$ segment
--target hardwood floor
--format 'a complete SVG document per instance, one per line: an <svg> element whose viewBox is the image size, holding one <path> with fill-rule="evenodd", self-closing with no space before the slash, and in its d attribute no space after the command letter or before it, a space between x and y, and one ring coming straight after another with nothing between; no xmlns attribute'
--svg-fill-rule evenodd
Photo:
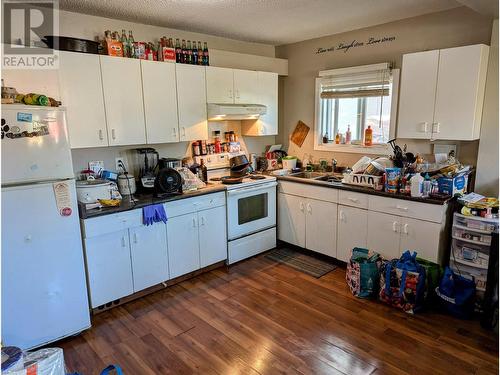
<svg viewBox="0 0 500 375"><path fill-rule="evenodd" d="M494 334L482 329L477 321L460 321L446 315L429 312L411 316L377 302L358 299L350 294L344 280L345 270L340 268L318 279L259 256L228 268L220 268L95 316L92 328L80 335L57 343L63 348L68 370L78 371L84 375L94 375L111 362L119 364L127 375L160 374L439 374L498 374L498 339Z"/></svg>

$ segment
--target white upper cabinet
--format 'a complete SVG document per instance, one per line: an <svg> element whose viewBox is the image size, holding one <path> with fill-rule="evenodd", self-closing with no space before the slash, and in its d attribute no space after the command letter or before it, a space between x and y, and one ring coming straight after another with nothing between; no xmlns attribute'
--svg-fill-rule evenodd
<svg viewBox="0 0 500 375"><path fill-rule="evenodd" d="M176 73L175 64L171 63L160 63L152 61L141 60L142 80L144 107L146 130L146 139L148 144L178 142L179 140L179 128L177 112L177 102Z"/></svg>
<svg viewBox="0 0 500 375"><path fill-rule="evenodd" d="M461 47L408 54L403 56L402 80L399 106L398 129L397 134L399 138L410 138L440 140L474 140L479 138L481 118L487 68L489 47L485 45L472 45Z"/></svg>
<svg viewBox="0 0 500 375"><path fill-rule="evenodd" d="M460 47L441 50L440 54L434 120L434 139L474 140L479 138L488 60L489 47L485 45L472 45L470 46Z"/></svg>
<svg viewBox="0 0 500 375"><path fill-rule="evenodd" d="M239 104L254 104L258 103L260 95L259 94L259 75L257 71L242 70L238 69L233 69L234 77L234 103Z"/></svg>
<svg viewBox="0 0 500 375"><path fill-rule="evenodd" d="M176 64L178 109L180 141L188 141L202 139L208 139L207 108L205 71L205 67L190 65Z"/></svg>
<svg viewBox="0 0 500 375"><path fill-rule="evenodd" d="M278 135L278 73L262 72L258 71L258 76L259 96L256 103L266 105L267 109L266 114L261 116L258 120L243 120L241 126L243 135L252 136Z"/></svg>
<svg viewBox="0 0 500 375"><path fill-rule="evenodd" d="M223 103L230 104L234 103L233 74L233 69L208 66L206 69L207 97L207 103Z"/></svg>
<svg viewBox="0 0 500 375"><path fill-rule="evenodd" d="M140 60L105 56L100 56L104 96L109 144L113 146L119 145L146 144L146 136L144 118L144 114Z"/></svg>
<svg viewBox="0 0 500 375"><path fill-rule="evenodd" d="M63 104L67 109L66 112L70 142L71 148L76 148L99 147L108 146L108 140L106 126L106 122L99 57L98 55L77 53L60 51L59 77L61 100Z"/></svg>
<svg viewBox="0 0 500 375"><path fill-rule="evenodd" d="M399 106L398 129L397 133L399 138L430 139L434 113L436 86L438 70L439 54L439 50L428 51L403 55L403 66L401 80Z"/></svg>

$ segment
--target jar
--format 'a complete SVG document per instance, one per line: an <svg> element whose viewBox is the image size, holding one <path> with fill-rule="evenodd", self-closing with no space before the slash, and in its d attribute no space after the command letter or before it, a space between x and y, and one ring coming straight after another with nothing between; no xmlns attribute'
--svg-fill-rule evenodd
<svg viewBox="0 0 500 375"><path fill-rule="evenodd" d="M200 142L199 141L195 141L192 143L193 155L196 156L200 156L201 154Z"/></svg>

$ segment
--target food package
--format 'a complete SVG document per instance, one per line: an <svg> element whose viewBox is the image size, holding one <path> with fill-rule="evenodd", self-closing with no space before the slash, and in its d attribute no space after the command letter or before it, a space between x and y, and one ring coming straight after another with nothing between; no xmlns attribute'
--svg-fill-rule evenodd
<svg viewBox="0 0 500 375"><path fill-rule="evenodd" d="M65 369L63 351L61 348L48 348L46 349L42 349L31 352L23 353L22 359L14 366L2 372L5 375L29 375L33 374L40 375L65 375Z"/></svg>
<svg viewBox="0 0 500 375"><path fill-rule="evenodd" d="M183 183L182 190L185 191L196 190L202 188L203 188L207 185L202 181L193 173L187 168L185 167L175 169L180 173Z"/></svg>

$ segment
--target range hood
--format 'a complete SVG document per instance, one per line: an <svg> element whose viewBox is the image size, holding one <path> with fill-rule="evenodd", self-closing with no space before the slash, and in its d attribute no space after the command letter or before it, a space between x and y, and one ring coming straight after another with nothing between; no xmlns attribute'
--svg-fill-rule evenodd
<svg viewBox="0 0 500 375"><path fill-rule="evenodd" d="M268 108L264 105L258 104L226 104L210 103L207 105L208 119L210 121L242 120L258 119L262 115L266 114Z"/></svg>

